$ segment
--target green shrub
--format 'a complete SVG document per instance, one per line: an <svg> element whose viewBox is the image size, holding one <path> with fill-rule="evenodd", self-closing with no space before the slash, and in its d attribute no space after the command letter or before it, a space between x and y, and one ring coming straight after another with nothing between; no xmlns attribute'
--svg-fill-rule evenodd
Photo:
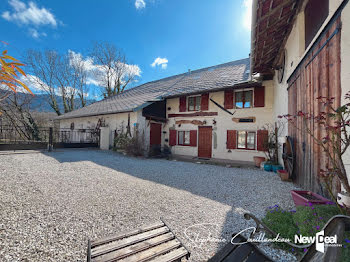
<svg viewBox="0 0 350 262"><path fill-rule="evenodd" d="M126 134L120 133L122 134L117 134L119 135L115 137L114 142L114 149L116 150L120 149L122 150L126 150L127 146L130 144L131 140L131 138Z"/></svg>
<svg viewBox="0 0 350 262"><path fill-rule="evenodd" d="M332 217L339 214L339 211L336 205L312 205L310 206L298 206L295 213L293 217L295 223L299 229L298 234L305 236L313 236L322 229L326 222Z"/></svg>
<svg viewBox="0 0 350 262"><path fill-rule="evenodd" d="M262 223L263 222L272 230L276 233L278 234L279 233L281 238L285 238L294 239L294 235L297 234L298 228L295 224L293 218L293 213L289 211L285 211L281 209L276 205L274 206L269 208L269 210L266 214L265 218L262 219ZM275 243L277 246L286 250L290 250L290 246L284 243Z"/></svg>
<svg viewBox="0 0 350 262"><path fill-rule="evenodd" d="M340 214L339 209L334 205L317 205L301 206L297 207L295 211L285 211L281 209L276 205L272 207L269 207L268 211L262 221L272 230L276 233L280 233L280 238L288 238L294 241L294 236L300 234L304 236L313 236L322 229L329 219L334 216ZM344 237L341 257L340 262L350 262L350 232L346 232ZM283 249L283 250L291 252L298 256L302 255L303 250L292 249L290 246L284 243L274 243L274 245Z"/></svg>

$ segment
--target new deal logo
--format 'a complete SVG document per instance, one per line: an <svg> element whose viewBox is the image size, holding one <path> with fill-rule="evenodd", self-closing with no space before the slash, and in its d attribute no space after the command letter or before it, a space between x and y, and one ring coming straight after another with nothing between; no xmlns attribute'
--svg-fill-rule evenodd
<svg viewBox="0 0 350 262"><path fill-rule="evenodd" d="M314 243L316 240L316 250L320 252L324 253L325 247L326 246L334 246L338 247L342 246L341 244L337 244L337 236L324 236L324 232L323 230L319 232L317 232L315 237L308 237L300 235L295 235L295 243L308 244Z"/></svg>

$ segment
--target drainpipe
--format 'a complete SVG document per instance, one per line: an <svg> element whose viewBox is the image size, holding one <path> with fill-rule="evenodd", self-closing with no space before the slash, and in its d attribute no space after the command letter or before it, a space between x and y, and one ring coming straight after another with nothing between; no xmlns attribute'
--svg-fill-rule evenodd
<svg viewBox="0 0 350 262"><path fill-rule="evenodd" d="M250 75L252 80L253 69L253 64L254 50L253 52L255 45L254 46L255 36L255 31L256 25L255 27L257 16L257 14L258 0L253 0L252 5L252 13L251 30L251 45L250 62Z"/></svg>

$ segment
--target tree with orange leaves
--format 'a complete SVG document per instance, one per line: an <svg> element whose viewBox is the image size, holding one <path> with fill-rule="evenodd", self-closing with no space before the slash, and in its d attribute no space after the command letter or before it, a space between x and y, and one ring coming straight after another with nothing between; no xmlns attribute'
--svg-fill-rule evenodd
<svg viewBox="0 0 350 262"><path fill-rule="evenodd" d="M1 67L0 74L0 88L4 90L16 92L20 86L22 87L30 93L33 94L31 90L21 81L20 82L20 77L21 75L26 76L26 75L22 68L24 65L23 63L9 55L8 54L7 50L5 50L1 53L0 58L0 63ZM4 99L12 93L8 92L0 96L0 101Z"/></svg>

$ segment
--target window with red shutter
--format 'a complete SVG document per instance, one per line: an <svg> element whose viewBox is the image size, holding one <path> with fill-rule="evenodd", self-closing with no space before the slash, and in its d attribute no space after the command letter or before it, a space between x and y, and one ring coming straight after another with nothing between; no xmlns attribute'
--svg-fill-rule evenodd
<svg viewBox="0 0 350 262"><path fill-rule="evenodd" d="M263 86L259 87L255 87L254 90L254 107L264 107L265 105L265 87Z"/></svg>
<svg viewBox="0 0 350 262"><path fill-rule="evenodd" d="M169 130L169 146L174 146L176 145L177 137L177 131L175 130Z"/></svg>
<svg viewBox="0 0 350 262"><path fill-rule="evenodd" d="M179 111L182 112L186 112L186 96L181 96L179 99Z"/></svg>
<svg viewBox="0 0 350 262"><path fill-rule="evenodd" d="M233 90L226 90L224 93L224 108L227 109L233 109Z"/></svg>
<svg viewBox="0 0 350 262"><path fill-rule="evenodd" d="M196 147L197 145L197 130L191 130L190 133L190 146Z"/></svg>
<svg viewBox="0 0 350 262"><path fill-rule="evenodd" d="M227 130L227 149L236 149L237 147L237 131L235 130Z"/></svg>
<svg viewBox="0 0 350 262"><path fill-rule="evenodd" d="M207 92L206 94L202 94L201 99L201 110L204 111L209 109L209 95Z"/></svg>
<svg viewBox="0 0 350 262"><path fill-rule="evenodd" d="M257 150L260 151L266 151L266 145L268 141L268 131L266 130L258 130L257 133Z"/></svg>

